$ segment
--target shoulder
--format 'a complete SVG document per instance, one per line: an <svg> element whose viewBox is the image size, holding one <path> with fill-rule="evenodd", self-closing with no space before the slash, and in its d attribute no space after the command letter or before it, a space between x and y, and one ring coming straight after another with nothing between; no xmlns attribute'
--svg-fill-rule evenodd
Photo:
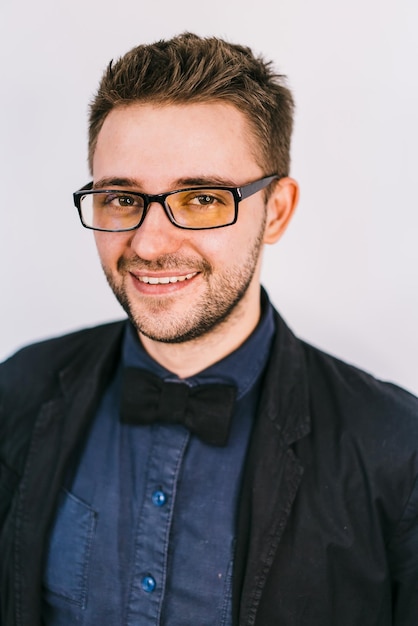
<svg viewBox="0 0 418 626"><path fill-rule="evenodd" d="M55 367L59 368L64 365L75 356L84 353L88 354L90 350L94 350L98 347L102 346L104 342L108 343L118 339L122 333L126 320L119 321L86 328L31 344L23 347L0 365L0 382L6 375L19 374L30 370L34 376L40 370L50 370Z"/></svg>
<svg viewBox="0 0 418 626"><path fill-rule="evenodd" d="M339 476L342 485L351 498L367 507L371 497L379 501L382 515L388 525L388 536L392 536L398 521L403 518L409 520L411 515L404 516L408 502L415 520L418 513L418 399L407 391L391 383L380 381L368 373L302 342L308 378L311 426L310 438L301 443L300 450L306 452L310 467L324 467L323 482Z"/></svg>
<svg viewBox="0 0 418 626"><path fill-rule="evenodd" d="M0 416L2 420L13 414L30 411L47 397L57 387L60 372L71 366L73 371L79 372L80 377L85 376L93 367L102 362L120 346L122 334L125 327L126 321L120 321L81 330L32 344L23 348L0 365Z"/></svg>
<svg viewBox="0 0 418 626"><path fill-rule="evenodd" d="M390 417L400 414L418 421L418 398L404 389L392 383L379 380L371 374L328 353L295 336L275 310L275 321L278 334L273 349L277 375L292 379L299 378L299 389L305 389L315 409L318 405L327 406L333 410L333 414L350 415L350 419L354 420L354 415L360 415L365 412L369 419L382 412Z"/></svg>
<svg viewBox="0 0 418 626"><path fill-rule="evenodd" d="M0 365L0 460L8 457L8 453L17 453L29 437L41 406L60 393L63 372L71 371L80 383L87 380L93 371L105 371L115 360L120 348L122 335L126 322L122 321L81 330L26 346Z"/></svg>
<svg viewBox="0 0 418 626"><path fill-rule="evenodd" d="M408 554L417 540L418 498L418 398L396 385L379 380L365 371L344 362L309 345L301 343L305 353L309 382L309 392L311 407L311 427L310 466L319 468L323 460L326 470L321 476L322 484L331 485L330 477L341 477L339 484L346 500L346 508L356 510L355 515L367 525L363 512L371 509L371 501L379 503L377 508L385 538L390 546L391 556L398 564L401 557L410 563ZM338 493L330 486L334 499L338 500Z"/></svg>
<svg viewBox="0 0 418 626"><path fill-rule="evenodd" d="M343 361L294 336L279 315L276 319L278 331L273 357L275 373L270 386L276 385L282 394L290 389L293 396L298 396L292 403L310 424L310 442L323 454L327 456L334 450L344 451L353 455L367 456L370 462L379 465L389 459L400 466L409 458L418 464L418 399L414 395L392 383L379 380L369 373ZM283 400L277 398L279 404L283 405Z"/></svg>
<svg viewBox="0 0 418 626"><path fill-rule="evenodd" d="M390 382L380 380L369 373L320 350L302 341L300 343L304 351L311 395L319 400L325 400L337 410L345 414L349 413L354 422L367 416L368 421L385 417L390 420L396 421L401 415L403 419L411 420L418 425L418 398L404 389Z"/></svg>
<svg viewBox="0 0 418 626"><path fill-rule="evenodd" d="M418 513L418 398L394 384L379 380L369 373L343 361L295 337L279 318L279 330L284 336L276 344L276 357L279 364L274 375L278 389L284 390L278 382L284 371L293 368L294 376L287 386L287 393L300 399L293 404L309 425L295 443L293 449L304 469L304 481L308 500L314 493L317 500L334 513L339 502L344 515L357 520L357 527L369 528L368 514L379 517L386 540L393 540L396 547L411 527L416 536ZM276 390L276 401L280 405L281 400ZM278 356L282 345L282 357Z"/></svg>

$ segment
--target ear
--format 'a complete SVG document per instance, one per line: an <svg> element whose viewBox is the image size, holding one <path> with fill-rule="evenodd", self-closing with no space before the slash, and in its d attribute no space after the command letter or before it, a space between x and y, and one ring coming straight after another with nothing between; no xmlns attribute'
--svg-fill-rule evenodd
<svg viewBox="0 0 418 626"><path fill-rule="evenodd" d="M269 244L276 243L285 231L296 208L299 196L299 187L296 181L288 176L279 180L269 198L267 202L267 218L264 236L264 243Z"/></svg>

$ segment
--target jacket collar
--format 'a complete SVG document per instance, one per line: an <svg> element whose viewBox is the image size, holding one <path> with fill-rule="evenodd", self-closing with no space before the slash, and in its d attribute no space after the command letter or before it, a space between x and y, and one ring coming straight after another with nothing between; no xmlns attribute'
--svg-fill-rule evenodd
<svg viewBox="0 0 418 626"><path fill-rule="evenodd" d="M310 422L308 380L304 352L301 343L293 334L275 311L275 320L277 330L265 376L258 412L248 454L243 480L238 518L237 545L234 572L233 598L234 624L247 625L255 623L255 618L266 580L289 517L303 474L304 469L290 446L310 433Z"/></svg>

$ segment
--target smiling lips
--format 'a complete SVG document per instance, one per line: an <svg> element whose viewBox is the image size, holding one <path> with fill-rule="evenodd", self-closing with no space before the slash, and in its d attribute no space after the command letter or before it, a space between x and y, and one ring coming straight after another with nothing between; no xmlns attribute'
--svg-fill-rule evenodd
<svg viewBox="0 0 418 626"><path fill-rule="evenodd" d="M159 276L161 277L153 276L136 276L139 282L155 285L160 284L165 284L181 282L188 280L196 276L198 272L193 272L185 275L175 276Z"/></svg>

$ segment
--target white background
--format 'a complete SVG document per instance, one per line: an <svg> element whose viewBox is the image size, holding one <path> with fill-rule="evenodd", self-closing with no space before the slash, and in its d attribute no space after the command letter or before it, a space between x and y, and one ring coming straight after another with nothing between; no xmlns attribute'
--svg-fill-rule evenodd
<svg viewBox="0 0 418 626"><path fill-rule="evenodd" d="M177 1L91 0L2 0L0 12L1 48L0 184L1 188L0 262L1 298L0 359L28 342L121 316L121 312L103 278L90 233L79 225L71 194L89 179L86 163L87 106L107 62L139 44L190 30L202 35L217 35L248 46L274 60L279 71L287 74L297 102L292 174L301 183L302 195L295 219L281 242L266 252L263 281L284 318L299 336L344 359L418 393L418 200L418 2L414 0L294 0L246 2L242 0Z"/></svg>

